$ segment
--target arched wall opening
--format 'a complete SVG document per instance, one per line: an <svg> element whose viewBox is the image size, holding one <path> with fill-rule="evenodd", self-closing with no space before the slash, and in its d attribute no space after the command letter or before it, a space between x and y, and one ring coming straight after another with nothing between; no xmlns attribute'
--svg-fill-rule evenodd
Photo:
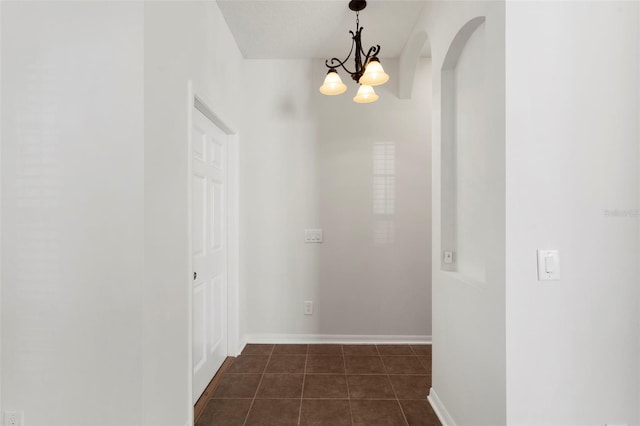
<svg viewBox="0 0 640 426"><path fill-rule="evenodd" d="M484 17L477 17L467 22L455 36L444 59L441 72L441 245L442 254L440 267L442 271L457 272L465 281L480 284L485 283L485 249L487 236L486 215L486 187L485 158L487 154L486 113L487 95L484 82L484 74L486 55Z"/></svg>

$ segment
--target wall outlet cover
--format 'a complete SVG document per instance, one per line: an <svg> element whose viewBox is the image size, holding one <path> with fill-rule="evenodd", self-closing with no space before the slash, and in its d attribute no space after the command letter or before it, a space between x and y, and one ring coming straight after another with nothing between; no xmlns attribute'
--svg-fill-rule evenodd
<svg viewBox="0 0 640 426"><path fill-rule="evenodd" d="M6 411L5 413L4 411L3 425L6 426L23 426L23 412L11 411Z"/></svg>
<svg viewBox="0 0 640 426"><path fill-rule="evenodd" d="M312 315L313 313L313 302L311 301L305 301L304 304L304 314L307 315Z"/></svg>

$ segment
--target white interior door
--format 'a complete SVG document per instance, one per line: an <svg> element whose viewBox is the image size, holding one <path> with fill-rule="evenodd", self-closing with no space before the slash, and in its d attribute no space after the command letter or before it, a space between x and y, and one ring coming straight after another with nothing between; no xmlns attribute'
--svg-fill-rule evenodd
<svg viewBox="0 0 640 426"><path fill-rule="evenodd" d="M193 345L192 351L193 363L193 403L197 401L227 356L227 169L227 135L194 107L191 137L192 173L192 218L193 294L192 315Z"/></svg>

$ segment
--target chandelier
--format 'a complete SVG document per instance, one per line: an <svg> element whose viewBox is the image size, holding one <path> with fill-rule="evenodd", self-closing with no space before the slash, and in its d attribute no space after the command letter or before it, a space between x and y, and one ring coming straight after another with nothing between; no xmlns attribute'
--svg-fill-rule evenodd
<svg viewBox="0 0 640 426"><path fill-rule="evenodd" d="M356 12L356 32L349 31L352 37L352 44L351 49L347 57L342 61L335 57L330 60L325 61L326 68L329 68L323 84L319 89L322 94L327 95L338 95L344 93L348 87L342 81L337 71L338 66L343 69L360 85L357 93L353 100L358 103L366 103L375 102L379 98L372 87L388 82L389 77L384 71L377 56L381 50L379 45L373 46L368 50L366 54L362 48L361 39L361 33L363 29L359 23L359 11L363 10L366 6L366 0L351 0L349 3L349 8ZM345 65L353 53L354 55L355 69L352 73Z"/></svg>

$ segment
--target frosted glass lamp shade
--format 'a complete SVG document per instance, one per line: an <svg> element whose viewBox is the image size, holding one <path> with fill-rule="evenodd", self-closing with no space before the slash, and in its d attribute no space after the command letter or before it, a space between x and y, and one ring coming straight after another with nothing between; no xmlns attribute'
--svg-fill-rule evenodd
<svg viewBox="0 0 640 426"><path fill-rule="evenodd" d="M360 85L357 94L353 99L355 103L366 103L375 102L379 97L375 92L371 86L365 85Z"/></svg>
<svg viewBox="0 0 640 426"><path fill-rule="evenodd" d="M335 69L331 68L328 72L325 78L323 85L319 89L320 92L325 95L338 95L343 93L347 90L347 86L343 83L340 77Z"/></svg>
<svg viewBox="0 0 640 426"><path fill-rule="evenodd" d="M359 80L360 84L372 86L380 85L386 83L389 79L389 75L385 73L377 57L371 58L366 67L364 73Z"/></svg>

